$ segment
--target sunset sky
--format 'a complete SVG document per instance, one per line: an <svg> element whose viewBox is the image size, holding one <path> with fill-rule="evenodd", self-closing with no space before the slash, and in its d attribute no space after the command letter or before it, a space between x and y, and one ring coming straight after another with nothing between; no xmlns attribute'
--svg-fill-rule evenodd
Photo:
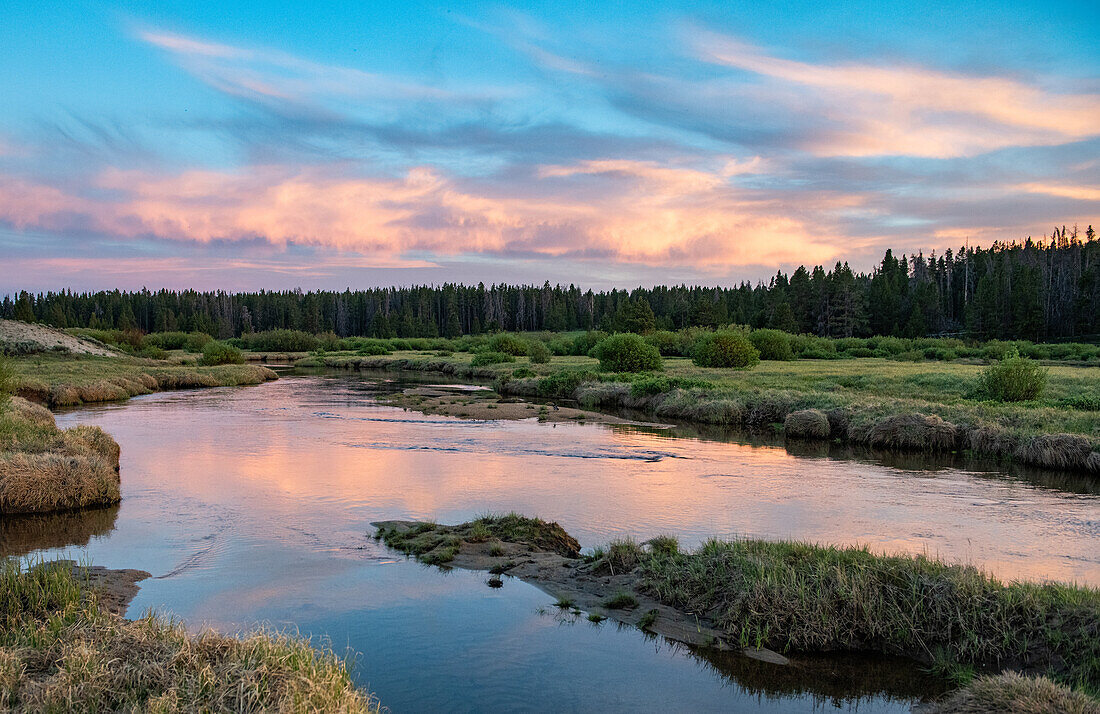
<svg viewBox="0 0 1100 714"><path fill-rule="evenodd" d="M926 251L1048 234L1054 224L1100 225L1100 12L1096 3L746 3L548 3L266 2L15 2L5 2L0 30L0 291L76 288L336 288L432 282L571 282L594 288L676 282L730 284L798 266L847 260L865 270L888 248Z"/></svg>

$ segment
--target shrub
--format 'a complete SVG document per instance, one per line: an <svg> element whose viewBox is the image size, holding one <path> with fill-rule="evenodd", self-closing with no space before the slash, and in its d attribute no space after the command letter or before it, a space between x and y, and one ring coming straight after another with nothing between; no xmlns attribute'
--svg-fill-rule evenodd
<svg viewBox="0 0 1100 714"><path fill-rule="evenodd" d="M748 337L759 353L761 360L780 360L784 361L794 359L794 355L789 334L779 330L766 329L753 331Z"/></svg>
<svg viewBox="0 0 1100 714"><path fill-rule="evenodd" d="M692 358L696 365L706 367L722 367L740 369L748 369L758 364L760 357L758 350L747 337L740 333L728 332L717 332L703 335L697 341L694 347Z"/></svg>
<svg viewBox="0 0 1100 714"><path fill-rule="evenodd" d="M550 340L546 343L548 348L553 355L560 356L565 356L571 354L573 346L573 342L564 338L558 338Z"/></svg>
<svg viewBox="0 0 1100 714"><path fill-rule="evenodd" d="M491 337L488 342L488 351L502 353L514 356L521 356L527 354L528 350L528 343L524 340L514 335L506 333L500 333Z"/></svg>
<svg viewBox="0 0 1100 714"><path fill-rule="evenodd" d="M590 331L576 337L573 343L572 354L578 356L587 356L599 342L607 337L607 333L596 331Z"/></svg>
<svg viewBox="0 0 1100 714"><path fill-rule="evenodd" d="M212 340L205 345L202 351L202 355L199 364L208 366L230 364L243 364L245 360L240 350L224 343Z"/></svg>
<svg viewBox="0 0 1100 714"><path fill-rule="evenodd" d="M564 398L572 397L576 389L584 382L597 380L597 375L592 371L561 370L539 380L537 387L537 391L540 396Z"/></svg>
<svg viewBox="0 0 1100 714"><path fill-rule="evenodd" d="M515 357L510 354L494 351L485 351L475 355L471 361L471 365L475 367L515 362Z"/></svg>
<svg viewBox="0 0 1100 714"><path fill-rule="evenodd" d="M854 358L870 358L875 356L874 350L866 347L858 347L847 350L848 355Z"/></svg>
<svg viewBox="0 0 1100 714"><path fill-rule="evenodd" d="M988 366L984 371L980 379L981 389L988 398L999 401L1008 402L1026 401L1036 399L1042 394L1047 381L1048 371L1033 360L1019 356L1017 352L1013 351L1006 354L1005 358Z"/></svg>
<svg viewBox="0 0 1100 714"><path fill-rule="evenodd" d="M364 343L358 348L357 353L358 355L367 356L375 356L388 355L392 354L391 350L387 349L386 345L376 342Z"/></svg>
<svg viewBox="0 0 1100 714"><path fill-rule="evenodd" d="M172 332L167 332L153 333L146 335L144 342L147 346L152 346L167 350L183 350L188 340L188 333L179 331Z"/></svg>
<svg viewBox="0 0 1100 714"><path fill-rule="evenodd" d="M512 377L517 379L532 378L537 376L537 373L533 370L527 367L519 367L512 371Z"/></svg>
<svg viewBox="0 0 1100 714"><path fill-rule="evenodd" d="M662 361L659 351L638 335L631 333L619 333L599 342L593 350L593 354L600 362L600 369L618 372L637 372L662 370Z"/></svg>
<svg viewBox="0 0 1100 714"><path fill-rule="evenodd" d="M191 332L183 348L188 352L197 353L201 352L206 345L213 340L212 336L203 332Z"/></svg>
<svg viewBox="0 0 1100 714"><path fill-rule="evenodd" d="M551 356L551 352L547 345L541 341L531 341L528 346L527 351L527 355L532 363L538 364L542 364L550 362Z"/></svg>
<svg viewBox="0 0 1100 714"><path fill-rule="evenodd" d="M662 356L682 356L682 345L679 337L675 332L661 330L651 333L644 338L646 342L656 348Z"/></svg>
<svg viewBox="0 0 1100 714"><path fill-rule="evenodd" d="M318 347L318 339L309 333L301 331L281 329L243 335L242 339L246 348L253 351L310 352Z"/></svg>

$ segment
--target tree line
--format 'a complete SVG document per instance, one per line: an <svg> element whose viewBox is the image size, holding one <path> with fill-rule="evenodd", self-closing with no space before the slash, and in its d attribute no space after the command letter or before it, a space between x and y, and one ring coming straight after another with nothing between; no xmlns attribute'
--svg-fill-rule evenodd
<svg viewBox="0 0 1100 714"><path fill-rule="evenodd" d="M789 275L779 272L768 281L731 287L667 286L594 292L576 286L453 284L337 291L267 291L234 293L187 290L18 293L0 301L0 316L62 327L205 332L221 339L278 328L349 336L392 337L447 337L496 331L644 330L738 324L832 337L959 335L980 338L1044 340L1093 337L1100 333L1100 244L1091 225L1081 236L1076 229L1056 228L1049 240L995 243L988 248L963 247L956 251L896 257L890 249L870 273L855 272L843 261L829 269L800 267Z"/></svg>

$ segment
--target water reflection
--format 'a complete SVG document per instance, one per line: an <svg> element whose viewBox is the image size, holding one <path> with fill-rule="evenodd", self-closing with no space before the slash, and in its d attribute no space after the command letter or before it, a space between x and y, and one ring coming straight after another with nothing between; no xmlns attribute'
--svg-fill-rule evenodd
<svg viewBox="0 0 1100 714"><path fill-rule="evenodd" d="M472 709L810 711L839 704L861 711L905 711L924 686L877 657L850 666L828 661L783 669L705 651L691 652L610 627L562 627L535 613L552 599L531 586L510 580L498 591L486 587L483 573L441 573L397 558L371 538L370 522L394 517L459 522L488 511L517 511L558 520L586 546L626 535L676 534L689 547L708 537L744 535L867 545L879 551L926 552L978 564L1008 578L1057 579L1100 584L1100 498L1089 492L1066 492L999 472L872 454L843 454L830 445L783 447L716 431L523 422L466 421L380 406L375 397L400 383L340 374L288 378L256 387L156 394L60 414L59 424L92 423L103 427L122 444L122 508L60 516L35 526L4 518L0 552L69 551L102 566L149 570L131 612L153 608L231 631L257 623L296 627L358 652L356 675L395 711Z"/></svg>
<svg viewBox="0 0 1100 714"><path fill-rule="evenodd" d="M119 510L118 506L91 509L53 514L35 515L7 515L0 518L0 555L19 556L43 549L87 546L91 538L107 536L114 529Z"/></svg>

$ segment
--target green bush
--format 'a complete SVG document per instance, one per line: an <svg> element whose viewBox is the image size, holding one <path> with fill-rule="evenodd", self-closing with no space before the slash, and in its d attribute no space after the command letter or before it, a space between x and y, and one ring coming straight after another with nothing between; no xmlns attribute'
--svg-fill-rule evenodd
<svg viewBox="0 0 1100 714"><path fill-rule="evenodd" d="M551 352L547 345L541 341L531 341L528 346L527 353L531 363L542 364L550 362L551 358Z"/></svg>
<svg viewBox="0 0 1100 714"><path fill-rule="evenodd" d="M229 364L243 364L245 360L240 350L224 343L212 340L203 347L202 356L199 362L202 365L211 366Z"/></svg>
<svg viewBox="0 0 1100 714"><path fill-rule="evenodd" d="M865 347L850 348L846 353L853 358L867 358L874 357L875 353L872 349Z"/></svg>
<svg viewBox="0 0 1100 714"><path fill-rule="evenodd" d="M528 342L514 335L506 333L499 333L491 337L488 342L488 351L502 353L514 356L521 356L527 354L528 346Z"/></svg>
<svg viewBox="0 0 1100 714"><path fill-rule="evenodd" d="M539 380L537 387L538 395L547 397L570 398L582 382L595 381L599 378L593 371L561 370Z"/></svg>
<svg viewBox="0 0 1100 714"><path fill-rule="evenodd" d="M600 341L593 350L593 356L599 359L601 370L620 372L636 372L662 370L662 360L657 348L645 342L643 338L633 333L619 333Z"/></svg>
<svg viewBox="0 0 1100 714"><path fill-rule="evenodd" d="M392 354L391 350L387 348L384 344L377 342L368 342L361 345L357 350L357 354L363 356L375 356L388 355Z"/></svg>
<svg viewBox="0 0 1100 714"><path fill-rule="evenodd" d="M599 331L590 331L576 337L573 343L572 354L578 356L587 356L595 347L599 342L607 337L607 333Z"/></svg>
<svg viewBox="0 0 1100 714"><path fill-rule="evenodd" d="M753 331L748 337L759 353L760 359L785 361L794 359L794 355L791 342L791 336L787 333L779 330L767 329Z"/></svg>
<svg viewBox="0 0 1100 714"><path fill-rule="evenodd" d="M245 348L254 351L303 352L310 352L318 347L318 340L315 336L303 331L282 329L242 335Z"/></svg>
<svg viewBox="0 0 1100 714"><path fill-rule="evenodd" d="M512 371L512 377L518 379L532 378L537 376L537 373L529 367L519 367Z"/></svg>
<svg viewBox="0 0 1100 714"><path fill-rule="evenodd" d="M486 351L475 354L470 364L475 367L514 362L517 361L513 355L495 351Z"/></svg>
<svg viewBox="0 0 1100 714"><path fill-rule="evenodd" d="M759 352L749 339L741 333L729 332L706 333L698 339L693 350L692 360L696 365L706 367L720 367L740 369L748 369L754 367L760 360Z"/></svg>
<svg viewBox="0 0 1100 714"><path fill-rule="evenodd" d="M653 332L644 338L647 343L658 349L659 353L663 356L682 356L682 342L679 336L675 333L670 331L663 330Z"/></svg>
<svg viewBox="0 0 1100 714"><path fill-rule="evenodd" d="M206 333L197 331L189 333L188 339L185 343L184 348L187 352L200 353L206 345L213 340L212 336Z"/></svg>
<svg viewBox="0 0 1100 714"><path fill-rule="evenodd" d="M980 379L981 391L990 399L1006 402L1017 402L1037 399L1042 393L1047 381L1048 371L1033 360L1019 356L1018 352L1010 351L1002 360L990 364L983 372Z"/></svg>
<svg viewBox="0 0 1100 714"><path fill-rule="evenodd" d="M181 350L185 348L189 337L188 333L180 331L152 333L145 336L144 340L144 344L166 350Z"/></svg>

